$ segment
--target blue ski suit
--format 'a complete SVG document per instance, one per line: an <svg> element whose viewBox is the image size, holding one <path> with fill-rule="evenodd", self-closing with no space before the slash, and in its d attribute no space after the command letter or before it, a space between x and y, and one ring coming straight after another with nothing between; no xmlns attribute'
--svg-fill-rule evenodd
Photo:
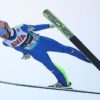
<svg viewBox="0 0 100 100"><path fill-rule="evenodd" d="M63 45L52 39L42 36L39 36L41 35L35 33L35 31L37 31L49 28L49 24L34 25L30 25L22 24L22 25L12 28L11 34L11 38L8 39L3 41L3 43L4 45L9 46L16 49L17 50L21 52L25 55L26 54L30 54L33 58L37 60L46 66L46 68L52 72L56 78L57 78L58 82L62 83L64 86L68 86L69 85L69 81L66 74L63 69L53 63L50 58L48 54L47 53L48 51L57 52L61 52L67 54L69 54L80 59L84 61L89 62L89 61L85 55L83 53L76 49L68 46Z"/></svg>

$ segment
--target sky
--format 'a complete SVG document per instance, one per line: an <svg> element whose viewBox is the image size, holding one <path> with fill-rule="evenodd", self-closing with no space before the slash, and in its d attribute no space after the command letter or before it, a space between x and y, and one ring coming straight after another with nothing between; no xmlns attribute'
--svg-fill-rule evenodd
<svg viewBox="0 0 100 100"><path fill-rule="evenodd" d="M98 59L100 59L100 52L99 54L100 48L99 38L100 36L100 27L99 29L100 23L100 1L98 0L35 0L1 0L0 3L0 20L4 20L8 22L11 27L13 27L23 23L26 24L34 25L41 24L52 24L43 16L43 12L46 8L47 9L51 10L72 32L81 40ZM34 85L47 86L56 83L57 81L53 75L45 68L46 67L31 57L29 60L21 60L22 54L11 48L7 47L5 47L2 43L2 39L0 39L0 63L1 61L0 68L0 80L18 83ZM100 71L98 71L94 65L86 63L78 59L67 54L58 53L54 52L50 52L48 53L53 62L54 62L60 66L65 70L68 75L70 80L72 83L72 87L76 89L100 92ZM41 99L48 100L74 100L94 100L94 99L98 100L100 99L100 95L94 95L88 94L76 93L61 91L57 91L38 89L28 88L13 86L2 84L0 84L0 99L3 100L34 100L32 99L41 100ZM36 32L43 36L49 37L56 40L61 43L65 45L71 46L76 48L70 41L55 28L53 29L49 29Z"/></svg>

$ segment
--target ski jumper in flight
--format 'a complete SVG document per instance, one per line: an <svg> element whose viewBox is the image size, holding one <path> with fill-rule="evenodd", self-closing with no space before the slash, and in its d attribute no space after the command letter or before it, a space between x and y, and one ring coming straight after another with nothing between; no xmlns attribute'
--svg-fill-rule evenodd
<svg viewBox="0 0 100 100"><path fill-rule="evenodd" d="M41 36L35 32L45 29L53 28L54 26L50 24L31 25L24 24L11 28L10 27L7 22L3 21L0 21L0 37L3 38L3 44L6 46L13 48L18 51L22 52L23 54L23 59L27 59L31 56L35 59L42 63L49 71L51 71L56 78L57 79L57 83L50 86L63 87L68 87L72 84L71 83L68 78L65 71L60 67L52 62L52 61L49 56L47 52L51 51L52 52L59 52L63 53L68 54L77 58L86 62L90 62L84 54L80 51L72 47L61 44L58 42L52 39L47 37Z"/></svg>

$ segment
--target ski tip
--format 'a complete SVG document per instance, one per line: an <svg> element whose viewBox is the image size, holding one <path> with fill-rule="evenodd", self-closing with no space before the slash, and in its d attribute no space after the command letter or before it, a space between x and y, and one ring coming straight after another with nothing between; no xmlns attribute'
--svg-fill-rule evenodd
<svg viewBox="0 0 100 100"><path fill-rule="evenodd" d="M46 9L42 12L49 11L49 9L48 9Z"/></svg>
<svg viewBox="0 0 100 100"><path fill-rule="evenodd" d="M51 11L49 9L45 9L43 12L44 15L46 13L49 12Z"/></svg>

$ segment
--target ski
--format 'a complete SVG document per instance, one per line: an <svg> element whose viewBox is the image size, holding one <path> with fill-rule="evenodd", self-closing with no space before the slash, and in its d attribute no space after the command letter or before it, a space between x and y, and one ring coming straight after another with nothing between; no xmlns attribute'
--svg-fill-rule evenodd
<svg viewBox="0 0 100 100"><path fill-rule="evenodd" d="M82 90L73 89L61 88L50 87L44 86L40 86L32 85L22 84L9 82L4 81L0 81L1 84L4 84L18 86L27 87L34 88L45 89L54 90L67 91L72 92L85 93L92 94L96 94L100 95L100 92L95 92Z"/></svg>
<svg viewBox="0 0 100 100"><path fill-rule="evenodd" d="M81 41L67 28L54 14L49 10L47 9L43 11L43 15L53 24L55 25L57 29L67 37L78 49L84 53L91 62L94 66L95 65L98 70L100 70L100 62L96 56L95 58L95 56Z"/></svg>

